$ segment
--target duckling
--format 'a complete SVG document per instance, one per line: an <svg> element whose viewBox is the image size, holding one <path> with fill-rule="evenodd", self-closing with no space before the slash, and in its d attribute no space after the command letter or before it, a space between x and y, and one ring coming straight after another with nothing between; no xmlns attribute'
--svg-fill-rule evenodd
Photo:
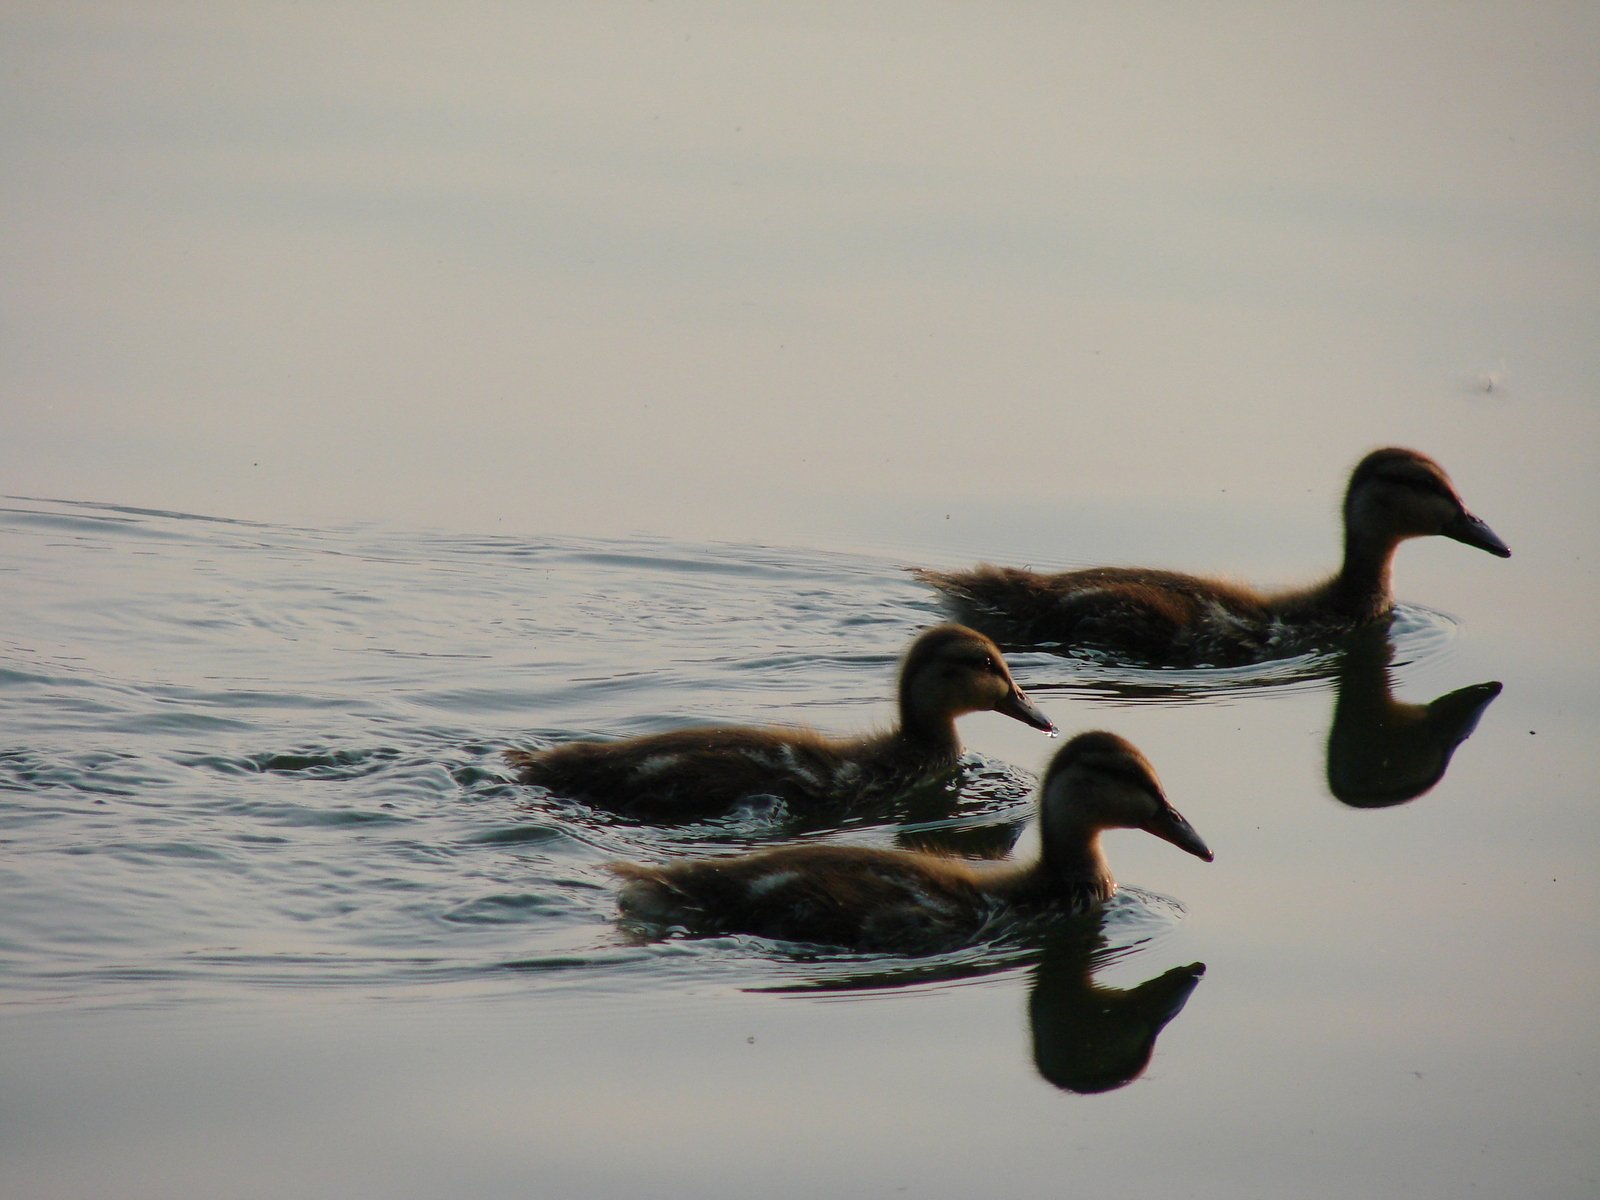
<svg viewBox="0 0 1600 1200"><path fill-rule="evenodd" d="M1444 469L1421 452L1389 447L1368 454L1353 471L1344 501L1345 552L1341 570L1319 585L1294 590L1261 592L1229 582L1163 570L1111 567L1047 574L983 564L968 573L913 569L915 577L945 592L962 618L1008 645L1079 645L1109 650L1155 665L1237 665L1298 652L1295 633L1339 632L1384 618L1392 611L1391 564L1400 541L1437 534L1506 558L1512 553L1490 527L1466 509Z"/></svg>
<svg viewBox="0 0 1600 1200"><path fill-rule="evenodd" d="M953 768L962 752L954 720L965 713L992 710L1054 735L1055 726L1015 682L998 647L987 637L963 626L946 624L928 630L912 641L899 672L899 724L889 732L837 739L803 728L710 727L685 729L608 743L582 742L540 751L509 750L506 755L521 781L615 808L633 816L688 818L724 809L747 797L770 795L807 805L897 794Z"/></svg>
<svg viewBox="0 0 1600 1200"><path fill-rule="evenodd" d="M1214 856L1196 832L1167 800L1151 765L1134 746L1111 732L1089 732L1074 737L1053 758L1040 788L1041 856L1031 863L965 860L928 852L841 845L793 845L743 856L687 862L661 867L615 862L609 868L627 880L618 897L623 916L648 923L681 926L702 933L741 933L860 950L908 952L973 941L994 920L1040 913L1079 913L1099 908L1118 890L1100 843L1103 829L1141 828L1210 863Z"/></svg>

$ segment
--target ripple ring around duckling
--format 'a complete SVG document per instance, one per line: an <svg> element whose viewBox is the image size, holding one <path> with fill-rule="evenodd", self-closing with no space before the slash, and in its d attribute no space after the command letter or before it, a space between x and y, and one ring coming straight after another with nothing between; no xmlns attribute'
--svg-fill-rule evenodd
<svg viewBox="0 0 1600 1200"><path fill-rule="evenodd" d="M1279 689L1311 691L1325 687L1336 678L1350 633L1331 636L1326 644L1296 655L1241 666L1184 668L1119 665L1112 654L1090 650L1010 652L1007 658L1032 694L1081 697L1126 706L1184 700L1225 703ZM1419 604L1397 604L1387 631L1394 648L1392 666L1399 677L1424 664L1443 659L1451 652L1463 625L1455 616ZM1059 678L1064 667L1072 673L1072 678Z"/></svg>

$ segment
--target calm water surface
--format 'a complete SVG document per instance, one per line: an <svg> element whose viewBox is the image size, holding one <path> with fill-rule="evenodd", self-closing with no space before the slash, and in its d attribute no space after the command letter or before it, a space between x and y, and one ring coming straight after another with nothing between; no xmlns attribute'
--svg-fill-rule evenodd
<svg viewBox="0 0 1600 1200"><path fill-rule="evenodd" d="M915 544L856 554L758 546L289 528L77 502L8 498L0 515L0 834L6 903L0 925L4 1082L0 1105L0 1183L14 1196L862 1195L1079 1194L1330 1197L1596 1194L1597 965L1592 693L1555 627L1525 631L1489 617L1517 594L1508 566L1460 548L1414 556L1402 583L1473 579L1468 617L1408 603L1387 637L1247 672L1129 672L1044 654L1014 656L1018 676L1064 730L1110 726L1142 745L1218 858L1211 867L1134 833L1108 841L1124 891L1102 920L926 959L819 954L742 937L650 943L617 926L606 860L727 852L791 836L1029 851L1032 777L1058 743L990 713L964 720L969 757L953 784L826 828L762 808L676 829L634 825L509 784L498 757L505 747L668 729L685 720L801 721L843 731L886 721L897 655L940 610L901 568L943 554Z"/></svg>

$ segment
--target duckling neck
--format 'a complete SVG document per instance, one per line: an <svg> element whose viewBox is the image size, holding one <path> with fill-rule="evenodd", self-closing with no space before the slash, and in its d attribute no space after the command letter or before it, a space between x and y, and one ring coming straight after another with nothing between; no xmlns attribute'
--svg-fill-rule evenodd
<svg viewBox="0 0 1600 1200"><path fill-rule="evenodd" d="M1106 901L1116 893L1117 885L1102 849L1099 829L1065 831L1065 836L1059 833L1046 839L1036 878L1042 898L1059 898L1065 895L1077 900Z"/></svg>
<svg viewBox="0 0 1600 1200"><path fill-rule="evenodd" d="M1345 611L1360 619L1374 618L1389 610L1393 604L1391 585L1392 560L1399 540L1391 536L1363 534L1355 529L1347 533L1344 560L1339 574L1334 581L1332 596Z"/></svg>
<svg viewBox="0 0 1600 1200"><path fill-rule="evenodd" d="M1391 566L1398 540L1391 537L1363 533L1356 529L1347 529L1344 558L1340 571L1320 590L1317 598L1322 606L1345 618L1358 622L1375 619L1392 609Z"/></svg>
<svg viewBox="0 0 1600 1200"><path fill-rule="evenodd" d="M954 714L918 702L914 696L902 688L900 699L900 724L895 736L901 744L914 748L919 756L932 757L953 761L961 755L961 744L956 730Z"/></svg>

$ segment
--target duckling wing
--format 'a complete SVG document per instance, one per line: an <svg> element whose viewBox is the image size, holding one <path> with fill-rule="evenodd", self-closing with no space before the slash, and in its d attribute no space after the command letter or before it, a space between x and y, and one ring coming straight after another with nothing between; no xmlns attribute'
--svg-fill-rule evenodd
<svg viewBox="0 0 1600 1200"><path fill-rule="evenodd" d="M863 949L911 949L965 934L980 924L987 909L986 897L958 867L932 856L859 847L795 847L722 861L712 860L658 869L623 869L635 881L624 888L623 906L628 915L709 932L743 932L776 939Z"/></svg>
<svg viewBox="0 0 1600 1200"><path fill-rule="evenodd" d="M1248 631L1265 626L1270 617L1259 596L1221 581L1172 572L1134 568L1098 568L1051 574L984 565L969 573L918 572L920 577L947 592L963 619L1009 646L1080 646L1114 650L1156 663L1188 656L1188 647L1202 639L1222 636L1260 640Z"/></svg>
<svg viewBox="0 0 1600 1200"><path fill-rule="evenodd" d="M1212 581L1170 572L1101 569L1062 575L1041 606L1039 624L1064 642L1122 650L1157 660L1175 648L1204 636L1221 618L1233 625L1240 624L1252 608L1249 598Z"/></svg>
<svg viewBox="0 0 1600 1200"><path fill-rule="evenodd" d="M554 792L641 816L692 816L726 808L750 796L774 795L789 800L808 800L835 792L841 781L840 754L823 738L798 732L735 728L678 731L609 743L576 743L533 754L515 751L507 754L522 782L544 786Z"/></svg>

